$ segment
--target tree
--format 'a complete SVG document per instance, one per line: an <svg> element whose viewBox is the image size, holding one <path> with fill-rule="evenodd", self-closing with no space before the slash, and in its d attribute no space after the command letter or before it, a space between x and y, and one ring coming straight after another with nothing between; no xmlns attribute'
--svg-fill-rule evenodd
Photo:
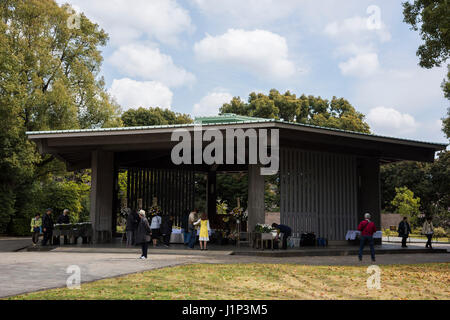
<svg viewBox="0 0 450 320"><path fill-rule="evenodd" d="M79 28L70 28L67 22L72 13L69 6L59 6L52 0L3 0L0 4L0 110L1 114L0 131L0 224L0 233L4 232L12 217L20 216L29 199L26 195L31 193L35 187L35 181L48 175L52 170L61 168L61 163L50 156L41 156L34 145L28 141L25 131L121 126L119 107L106 92L104 82L99 76L102 57L99 47L105 45L108 39L107 34L81 14Z"/></svg>
<svg viewBox="0 0 450 320"><path fill-rule="evenodd" d="M141 107L137 109L130 109L123 113L121 118L124 125L128 127L141 126L163 125L184 124L193 122L192 118L187 114L176 113L170 110L166 109L162 109L158 107L154 108L145 108Z"/></svg>
<svg viewBox="0 0 450 320"><path fill-rule="evenodd" d="M419 210L420 206L420 198L414 197L414 193L406 187L395 188L396 195L392 201L391 204L396 208L396 212L403 216L409 217L410 221L413 226L417 226L419 221L419 217L418 216L420 212Z"/></svg>
<svg viewBox="0 0 450 320"><path fill-rule="evenodd" d="M403 7L404 21L411 26L412 30L416 31L420 31L421 37L424 42L418 49L416 53L420 60L419 65L424 68L430 69L434 67L439 67L447 61L450 55L450 6L447 0L414 0L414 3L406 2L402 3ZM446 78L443 82L442 87L446 98L450 100L450 65L447 65L449 71ZM447 113L447 118L443 119L443 130L450 140L449 122L450 112L448 108Z"/></svg>
<svg viewBox="0 0 450 320"><path fill-rule="evenodd" d="M345 99L333 97L331 101L318 97L301 95L300 98L288 91L281 95L277 90L272 89L268 95L252 92L249 96L247 104L238 97L234 97L229 103L224 103L220 110L220 114L229 113L264 118L281 119L287 121L320 126L339 129L366 133L370 133L369 125L364 120L364 115L356 111L354 107Z"/></svg>

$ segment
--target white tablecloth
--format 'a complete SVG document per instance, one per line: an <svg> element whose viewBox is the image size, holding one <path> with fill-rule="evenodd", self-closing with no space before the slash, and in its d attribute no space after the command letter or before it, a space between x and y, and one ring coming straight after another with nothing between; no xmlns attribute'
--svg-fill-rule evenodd
<svg viewBox="0 0 450 320"><path fill-rule="evenodd" d="M360 231L356 230L348 230L345 239L348 240L355 240L357 236L361 235L360 234ZM373 238L382 238L382 232L380 231L378 231L374 233Z"/></svg>
<svg viewBox="0 0 450 320"><path fill-rule="evenodd" d="M170 243L184 243L184 234L182 233L172 233L170 239Z"/></svg>

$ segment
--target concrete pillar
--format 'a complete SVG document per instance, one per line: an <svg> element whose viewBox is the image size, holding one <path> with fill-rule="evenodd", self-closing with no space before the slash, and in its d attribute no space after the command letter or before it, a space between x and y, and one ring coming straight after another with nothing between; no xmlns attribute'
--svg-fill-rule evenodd
<svg viewBox="0 0 450 320"><path fill-rule="evenodd" d="M364 219L364 215L367 211L371 214L372 220L375 224L378 230L380 230L381 224L381 206L380 183L380 167L379 160L375 158L364 158L359 160L359 203L358 222Z"/></svg>
<svg viewBox="0 0 450 320"><path fill-rule="evenodd" d="M90 216L93 228L93 239L94 243L101 243L110 242L112 238L112 223L113 201L114 177L114 152L105 152L100 150L92 151L91 160L91 168L92 172L91 179L91 199Z"/></svg>
<svg viewBox="0 0 450 320"><path fill-rule="evenodd" d="M214 221L214 218L216 214L217 189L216 180L216 171L209 171L208 174L207 178L206 203L206 211L210 220L210 221Z"/></svg>
<svg viewBox="0 0 450 320"><path fill-rule="evenodd" d="M265 187L264 180L264 176L260 175L260 165L254 165L250 164L248 167L248 231L253 231L257 223L265 223L265 214L264 195Z"/></svg>

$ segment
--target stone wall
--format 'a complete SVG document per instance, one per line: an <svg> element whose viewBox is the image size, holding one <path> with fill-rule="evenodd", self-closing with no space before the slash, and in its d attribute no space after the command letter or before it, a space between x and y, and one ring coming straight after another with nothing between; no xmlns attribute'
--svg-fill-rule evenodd
<svg viewBox="0 0 450 320"><path fill-rule="evenodd" d="M265 212L265 223L270 225L274 223L280 224L280 212Z"/></svg>
<svg viewBox="0 0 450 320"><path fill-rule="evenodd" d="M398 225L402 219L402 217L400 214L386 213L382 213L381 216L381 226L383 230L388 229L392 226L398 227Z"/></svg>

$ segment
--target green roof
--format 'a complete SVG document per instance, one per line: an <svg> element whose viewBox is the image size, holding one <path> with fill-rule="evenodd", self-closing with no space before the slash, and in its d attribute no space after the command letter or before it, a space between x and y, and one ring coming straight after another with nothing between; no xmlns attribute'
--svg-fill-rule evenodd
<svg viewBox="0 0 450 320"><path fill-rule="evenodd" d="M245 116L239 115L232 113L227 113L216 116L204 117L197 117L194 122L197 124L210 124L231 123L236 123L254 121L259 121L268 120L264 118L262 118Z"/></svg>
<svg viewBox="0 0 450 320"><path fill-rule="evenodd" d="M195 118L194 123L186 124L162 125L131 127L98 128L88 129L57 130L47 131L29 131L25 133L29 136L33 136L47 134L62 134L98 132L138 131L140 130L157 129L166 129L173 128L194 127L195 125L212 126L216 125L239 124L253 124L270 123L286 124L294 126L319 129L334 132L339 132L356 135L357 136L364 136L374 138L379 138L390 139L398 141L417 143L438 146L442 149L446 148L448 144L440 143L436 143L416 140L401 138L352 131L334 128L313 125L273 119L244 116L238 115L232 113L222 114L222 115L206 117L199 117Z"/></svg>

